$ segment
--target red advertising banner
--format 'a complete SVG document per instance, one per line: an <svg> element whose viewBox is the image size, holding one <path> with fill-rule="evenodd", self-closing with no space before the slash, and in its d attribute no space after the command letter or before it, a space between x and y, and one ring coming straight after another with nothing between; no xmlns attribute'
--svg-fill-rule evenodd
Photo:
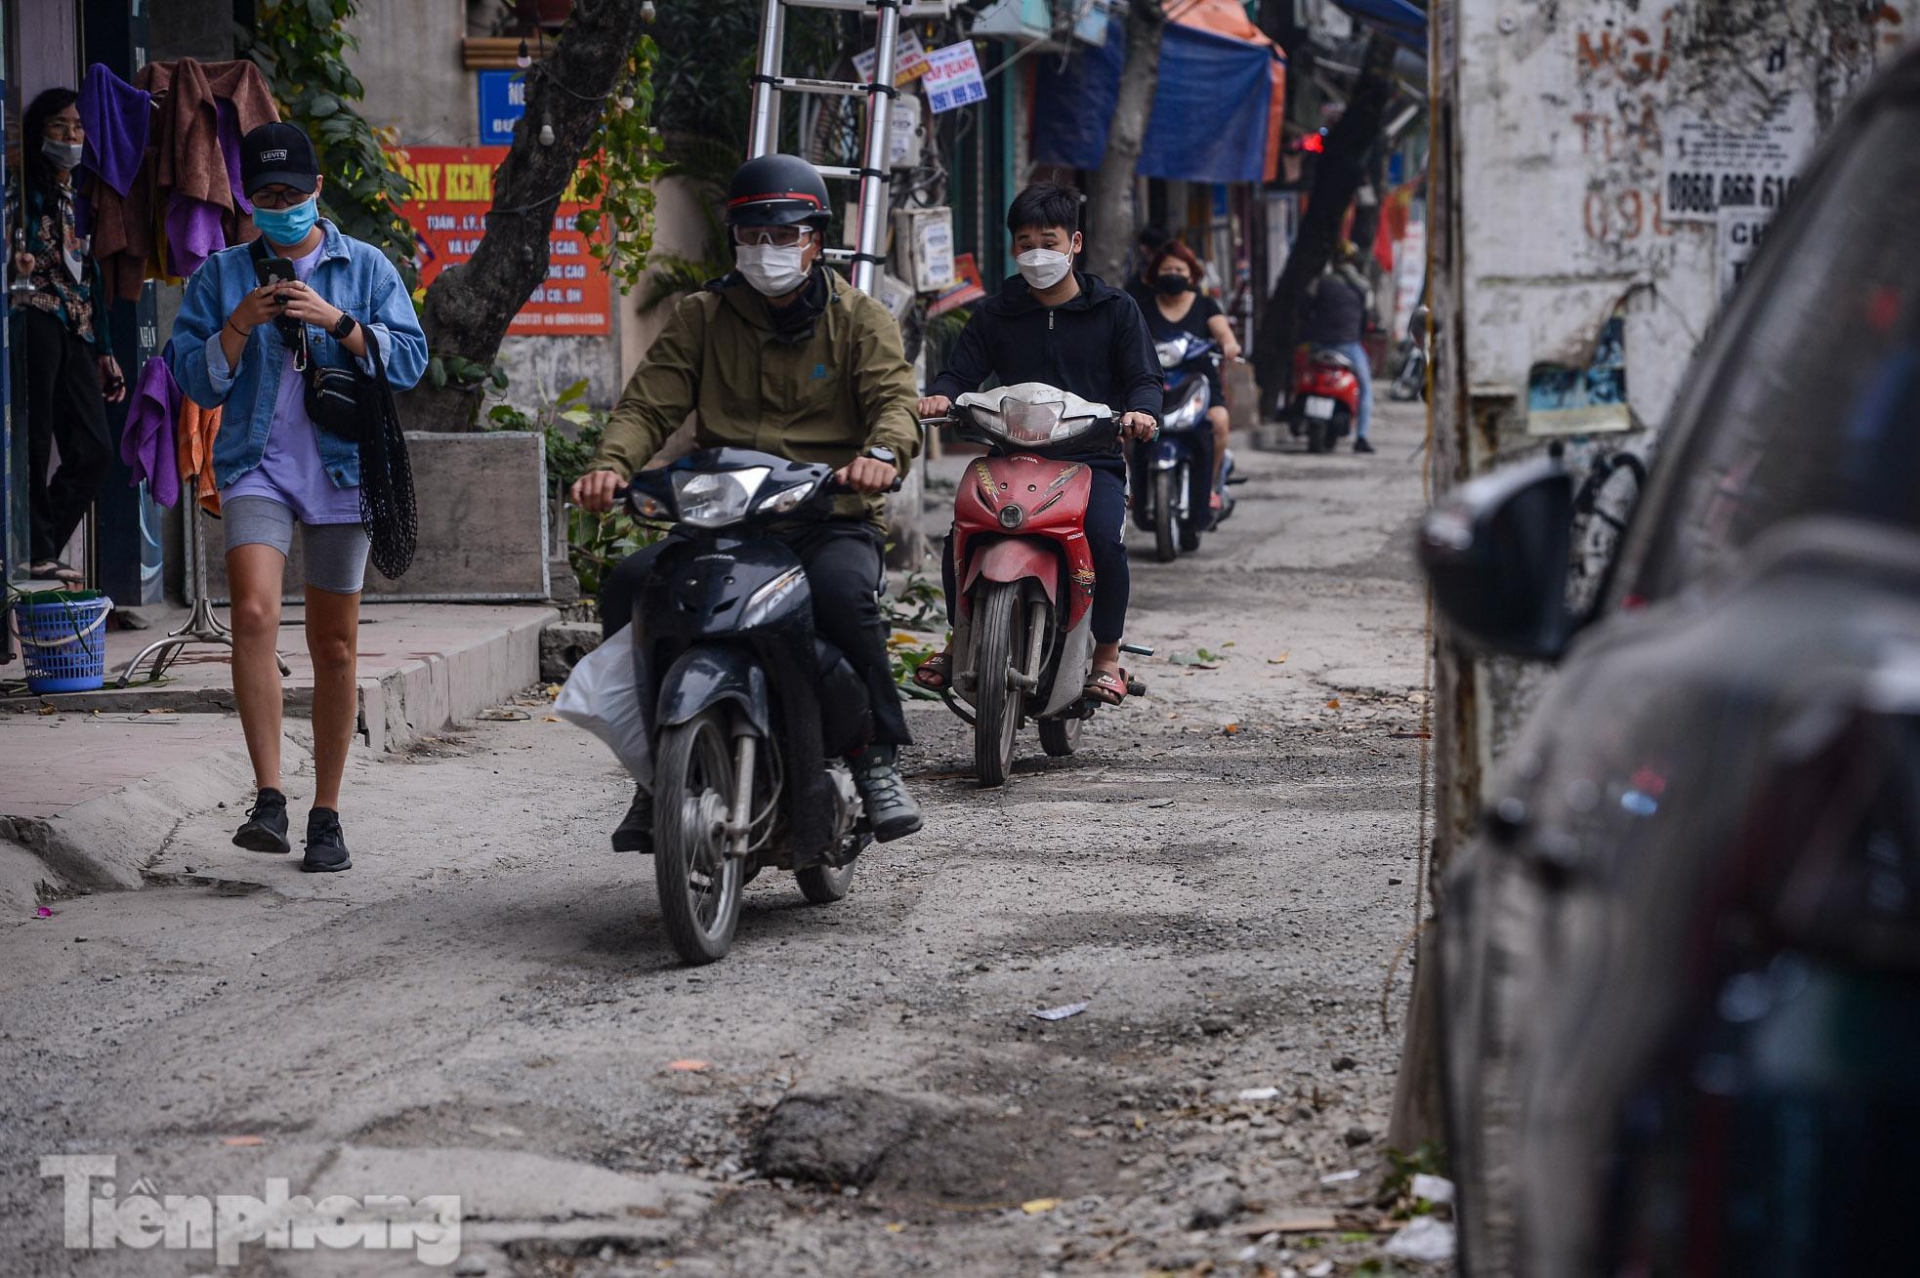
<svg viewBox="0 0 1920 1278"><path fill-rule="evenodd" d="M502 146L448 147L413 146L395 152L392 157L414 186L414 196L400 209L415 231L423 287L449 266L466 262L476 250L486 227L485 216L492 203L494 172L509 150ZM608 274L589 253L587 237L574 228L580 203L562 199L551 230L549 276L509 324L510 336L608 335L611 331L612 292Z"/></svg>

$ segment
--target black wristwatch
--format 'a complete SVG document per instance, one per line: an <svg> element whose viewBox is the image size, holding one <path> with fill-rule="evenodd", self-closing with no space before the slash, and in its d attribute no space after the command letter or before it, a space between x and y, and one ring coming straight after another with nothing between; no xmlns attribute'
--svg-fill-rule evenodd
<svg viewBox="0 0 1920 1278"><path fill-rule="evenodd" d="M352 335L358 325L358 321L350 315L343 312L341 318L333 327L331 331L333 337L337 340L343 341Z"/></svg>
<svg viewBox="0 0 1920 1278"><path fill-rule="evenodd" d="M864 456L881 462L890 466L898 467L897 456L893 450L884 446L874 446L867 449Z"/></svg>

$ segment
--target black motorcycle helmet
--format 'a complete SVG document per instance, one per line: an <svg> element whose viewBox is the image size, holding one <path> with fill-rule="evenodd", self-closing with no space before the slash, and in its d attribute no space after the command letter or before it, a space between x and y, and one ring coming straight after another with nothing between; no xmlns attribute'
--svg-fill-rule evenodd
<svg viewBox="0 0 1920 1278"><path fill-rule="evenodd" d="M824 180L812 165L797 157L783 154L769 154L751 159L735 172L727 192L726 219L729 226L772 226L806 224L823 231L831 219L829 196Z"/></svg>

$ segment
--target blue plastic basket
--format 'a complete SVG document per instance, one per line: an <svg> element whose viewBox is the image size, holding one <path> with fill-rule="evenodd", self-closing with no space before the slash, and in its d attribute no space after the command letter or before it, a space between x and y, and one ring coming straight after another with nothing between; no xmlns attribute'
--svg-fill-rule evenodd
<svg viewBox="0 0 1920 1278"><path fill-rule="evenodd" d="M107 596L91 591L48 591L22 595L14 604L12 613L26 668L26 680L29 691L36 694L97 690L103 686L105 669L105 623L113 603Z"/></svg>

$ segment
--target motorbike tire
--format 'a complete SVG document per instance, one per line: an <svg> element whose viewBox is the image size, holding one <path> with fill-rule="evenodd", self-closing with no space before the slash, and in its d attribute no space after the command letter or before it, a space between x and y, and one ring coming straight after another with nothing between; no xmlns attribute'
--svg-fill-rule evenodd
<svg viewBox="0 0 1920 1278"><path fill-rule="evenodd" d="M1174 512L1176 474L1171 469L1155 472L1153 483L1155 550L1157 562L1165 563L1175 561L1179 552L1175 526L1177 518Z"/></svg>
<svg viewBox="0 0 1920 1278"><path fill-rule="evenodd" d="M1007 675L1025 655L1027 624L1019 587L1015 583L987 582L976 597L972 609L975 661L975 756L977 780L984 789L1004 786L1011 769L1015 743L1024 710L1024 691L1010 686Z"/></svg>
<svg viewBox="0 0 1920 1278"><path fill-rule="evenodd" d="M805 899L814 905L824 905L840 901L848 894L857 864L856 860L837 868L822 863L796 870L796 880Z"/></svg>
<svg viewBox="0 0 1920 1278"><path fill-rule="evenodd" d="M1308 432L1307 451L1312 454L1324 454L1333 447L1333 422L1329 419L1308 419Z"/></svg>
<svg viewBox="0 0 1920 1278"><path fill-rule="evenodd" d="M722 712L711 708L690 721L661 731L656 742L654 837L656 879L662 916L673 949L688 965L702 965L725 957L738 924L745 874L743 861L725 855L724 836L711 827L716 812L723 823L734 793L733 760Z"/></svg>
<svg viewBox="0 0 1920 1278"><path fill-rule="evenodd" d="M1045 719L1040 722L1040 740L1047 755L1051 757L1069 757L1074 754L1084 720L1077 718L1065 719Z"/></svg>

